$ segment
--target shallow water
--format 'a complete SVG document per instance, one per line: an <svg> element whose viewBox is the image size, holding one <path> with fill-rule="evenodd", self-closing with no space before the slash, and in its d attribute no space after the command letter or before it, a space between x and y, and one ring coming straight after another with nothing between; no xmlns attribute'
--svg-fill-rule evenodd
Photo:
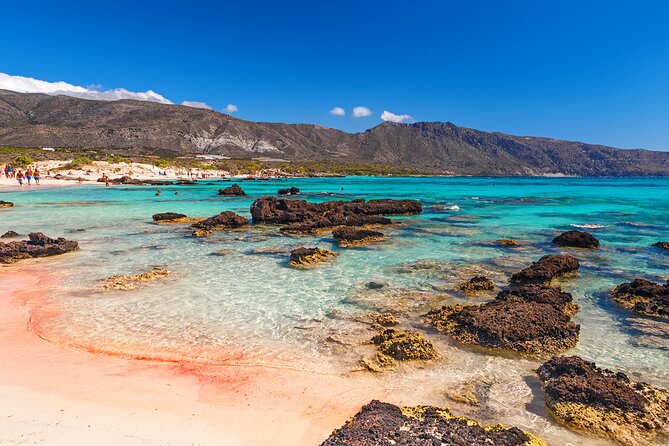
<svg viewBox="0 0 669 446"><path fill-rule="evenodd" d="M581 325L581 339L573 353L663 387L669 387L669 323L652 321L664 329L665 335L647 335L648 319L638 317L606 300L607 289L636 276L666 280L669 255L649 245L669 238L669 179L464 178L344 178L241 182L249 197L217 197L216 190L231 183L208 181L196 186L160 187L161 197L154 196L156 187L72 187L1 194L0 199L16 202L16 208L0 212L0 231L14 230L24 235L35 230L80 241L80 253L40 261L56 270L62 283L48 306L34 314L35 330L46 340L73 347L129 356L222 363L266 364L328 372L347 372L370 350L362 343L373 334L366 325L350 321L351 317L370 310L400 310L404 325L420 328L419 315L446 302L465 302L464 297L452 291L455 284L483 271L503 287L510 274L546 253L571 253L583 262L579 276L562 282L562 287L572 292L581 309L575 320ZM395 218L403 224L387 229L388 241L356 250L335 248L328 233L298 238L279 235L277 227L253 227L247 231L220 232L207 239L192 238L184 227L152 225L151 214L171 211L204 218L228 209L247 216L253 199L288 186L300 187L303 199L315 201L362 198L416 198L423 203L425 212L420 216ZM433 334L427 334L439 346L443 360L421 369L402 368L388 375L388 381L401 373L406 384L426 381L444 386L482 375L495 377L489 408L480 418L517 423L556 438L567 438L565 431L548 422L532 395L532 370L539 362L474 352ZM175 273L170 278L135 291L98 291L100 281L113 274L144 272L157 265ZM305 271L289 268L287 258L290 248L303 245L324 247L342 253L333 264ZM585 225L602 241L598 251L562 250L549 243L556 233ZM498 247L493 241L507 237L523 242L520 247ZM371 280L388 282L387 288L378 292L364 287ZM503 392L504 386L516 388L515 392ZM225 256L212 254L227 249Z"/></svg>

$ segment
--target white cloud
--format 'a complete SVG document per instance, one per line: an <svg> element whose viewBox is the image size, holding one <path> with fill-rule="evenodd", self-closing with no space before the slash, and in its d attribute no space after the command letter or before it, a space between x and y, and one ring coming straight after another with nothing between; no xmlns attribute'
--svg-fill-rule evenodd
<svg viewBox="0 0 669 446"><path fill-rule="evenodd" d="M203 102L193 101L184 101L180 104L186 106L187 106L195 108L199 108L212 110L212 107L207 104Z"/></svg>
<svg viewBox="0 0 669 446"><path fill-rule="evenodd" d="M50 82L22 76L14 76L3 73L0 73L0 89L9 90L24 93L40 93L52 95L65 95L88 99L102 100L111 101L123 99L130 99L168 104L173 103L161 95L151 90L144 92L132 92L122 88L110 90L100 91L100 85L92 85L88 87L83 87L70 84L62 81L54 82Z"/></svg>
<svg viewBox="0 0 669 446"><path fill-rule="evenodd" d="M353 108L353 116L357 118L365 117L369 116L373 113L372 112L369 108L361 106L358 106Z"/></svg>
<svg viewBox="0 0 669 446"><path fill-rule="evenodd" d="M236 105L232 104L229 104L221 111L228 114L232 114L238 111L238 107Z"/></svg>
<svg viewBox="0 0 669 446"><path fill-rule="evenodd" d="M414 118L410 115L406 114L398 115L393 113L389 111L384 110L382 114L381 115L381 119L384 121L388 121L398 123L400 123L407 120L413 120Z"/></svg>
<svg viewBox="0 0 669 446"><path fill-rule="evenodd" d="M345 111L344 108L340 107L333 107L330 111L329 113L333 115L339 116L343 116L345 115Z"/></svg>

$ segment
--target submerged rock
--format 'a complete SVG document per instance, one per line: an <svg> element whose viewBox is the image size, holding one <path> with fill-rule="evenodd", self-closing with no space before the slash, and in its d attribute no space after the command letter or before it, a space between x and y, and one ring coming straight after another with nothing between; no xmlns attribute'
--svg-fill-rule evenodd
<svg viewBox="0 0 669 446"><path fill-rule="evenodd" d="M573 322L560 299L565 297L554 297L555 302L550 303L542 301L543 295L538 292L534 294L518 292L518 295L502 292L495 301L477 305L463 305L445 306L440 309L430 311L424 318L440 332L449 335L460 342L488 348L510 350L537 357L544 357L564 351L575 346L578 342L580 327Z"/></svg>
<svg viewBox="0 0 669 446"><path fill-rule="evenodd" d="M138 289L145 284L168 276L170 273L169 271L161 268L153 268L151 271L137 274L124 274L111 276L105 280L101 288L105 290L119 290L126 291Z"/></svg>
<svg viewBox="0 0 669 446"><path fill-rule="evenodd" d="M337 241L340 246L347 247L359 246L381 240L384 238L384 234L380 232L366 229L361 229L350 227L343 227L333 231L332 235Z"/></svg>
<svg viewBox="0 0 669 446"><path fill-rule="evenodd" d="M0 200L0 208L7 208L14 207L14 203L6 201Z"/></svg>
<svg viewBox="0 0 669 446"><path fill-rule="evenodd" d="M283 188L278 190L278 194L281 195L296 195L300 193L300 189L296 187L291 187L289 188Z"/></svg>
<svg viewBox="0 0 669 446"><path fill-rule="evenodd" d="M545 255L528 267L514 274L511 278L511 285L536 284L549 284L556 277L578 271L579 267L579 262L576 258L566 255Z"/></svg>
<svg viewBox="0 0 669 446"><path fill-rule="evenodd" d="M20 235L11 229L0 236L0 238L12 238L17 237Z"/></svg>
<svg viewBox="0 0 669 446"><path fill-rule="evenodd" d="M338 254L328 250L317 248L312 248L300 247L291 251L290 256L290 265L294 267L311 267L323 262L333 260Z"/></svg>
<svg viewBox="0 0 669 446"><path fill-rule="evenodd" d="M611 292L612 296L612 300L624 307L642 315L659 317L669 319L669 281L663 284L659 283L655 283L641 278L636 278L632 282L619 285Z"/></svg>
<svg viewBox="0 0 669 446"><path fill-rule="evenodd" d="M469 294L481 293L482 292L491 291L495 289L495 284L489 279L483 276L476 276L465 282L459 285L458 288L462 291Z"/></svg>
<svg viewBox="0 0 669 446"><path fill-rule="evenodd" d="M43 233L29 233L29 240L17 241L5 243L0 243L0 263L14 263L23 259L52 256L74 251L79 249L79 244L75 241L70 241L63 238L53 239L44 235Z"/></svg>
<svg viewBox="0 0 669 446"><path fill-rule="evenodd" d="M219 189L218 194L218 195L225 196L245 196L246 194L240 186L236 184L232 184L234 185L221 189Z"/></svg>
<svg viewBox="0 0 669 446"><path fill-rule="evenodd" d="M557 420L573 429L583 431L627 445L647 445L659 437L669 435L669 392L644 383L631 380L624 373L597 368L595 363L586 361L576 355L569 357L555 357L543 364L537 371L545 393L544 398L547 405Z"/></svg>
<svg viewBox="0 0 669 446"><path fill-rule="evenodd" d="M496 243L502 246L520 246L520 244L518 241L511 239L499 239Z"/></svg>
<svg viewBox="0 0 669 446"><path fill-rule="evenodd" d="M244 227L248 225L248 219L230 211L224 211L217 215L198 222L191 225L190 228L194 230L193 236L206 236L210 235L217 230L232 229Z"/></svg>
<svg viewBox="0 0 669 446"><path fill-rule="evenodd" d="M374 400L365 406L350 420L342 427L336 430L320 446L384 446L388 445L405 446L426 446L449 445L458 446L481 445L508 446L546 446L545 442L541 439L514 427L505 427L501 425L484 426L474 420L454 415L449 409L431 406L402 407Z"/></svg>
<svg viewBox="0 0 669 446"><path fill-rule="evenodd" d="M664 242L660 241L653 244L652 246L665 250L669 250L669 242Z"/></svg>
<svg viewBox="0 0 669 446"><path fill-rule="evenodd" d="M553 239L553 243L562 246L595 249L599 248L600 244L599 240L590 233L584 231L572 230L563 233Z"/></svg>
<svg viewBox="0 0 669 446"><path fill-rule="evenodd" d="M422 212L422 206L419 202L412 200L372 200L367 202L358 200L350 202L336 201L317 203L278 197L265 196L255 200L250 209L254 223L282 224L288 225L281 230L288 233L308 233L320 229L332 228L340 226L352 226L383 225L393 223L383 215L412 215Z"/></svg>

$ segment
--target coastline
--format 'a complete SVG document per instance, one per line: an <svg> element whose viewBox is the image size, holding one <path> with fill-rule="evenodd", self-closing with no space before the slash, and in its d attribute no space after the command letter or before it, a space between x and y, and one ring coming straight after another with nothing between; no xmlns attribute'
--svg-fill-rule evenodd
<svg viewBox="0 0 669 446"><path fill-rule="evenodd" d="M141 361L66 349L43 340L29 330L31 312L39 306L55 278L29 262L19 269L14 267L0 276L0 351L4 366L0 371L0 399L8 409L0 421L0 444L24 444L27 438L33 443L68 444L95 437L97 444L122 444L132 445L161 444L298 445L317 445L372 398L389 399L388 391L370 382L374 377L366 376L360 379L278 368L251 366L209 366Z"/></svg>

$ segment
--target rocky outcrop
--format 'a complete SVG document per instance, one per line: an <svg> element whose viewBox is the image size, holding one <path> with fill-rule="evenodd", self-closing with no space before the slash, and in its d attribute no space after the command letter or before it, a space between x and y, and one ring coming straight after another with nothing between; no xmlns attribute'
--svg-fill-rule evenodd
<svg viewBox="0 0 669 446"><path fill-rule="evenodd" d="M76 241L70 241L63 238L53 239L41 233L29 233L29 240L17 241L6 243L0 243L0 263L14 263L23 259L43 257L58 255L77 250L80 248Z"/></svg>
<svg viewBox="0 0 669 446"><path fill-rule="evenodd" d="M171 212L162 213L154 214L152 217L154 223L165 224L180 223L184 223L198 221L198 219L191 218L184 214L177 213Z"/></svg>
<svg viewBox="0 0 669 446"><path fill-rule="evenodd" d="M383 446L387 445L406 446L424 446L447 445L459 446L478 445L513 446L546 446L545 441L514 427L507 427L500 425L485 426L473 420L454 415L449 409L431 406L402 407L374 400L362 407L360 411L342 427L336 430L320 446Z"/></svg>
<svg viewBox="0 0 669 446"><path fill-rule="evenodd" d="M6 201L0 200L0 208L7 208L14 207L14 203Z"/></svg>
<svg viewBox="0 0 669 446"><path fill-rule="evenodd" d="M290 265L294 267L310 267L315 266L323 262L333 260L338 254L328 250L317 248L312 248L300 247L291 251L290 256Z"/></svg>
<svg viewBox="0 0 669 446"><path fill-rule="evenodd" d="M213 231L220 230L240 228L244 227L248 225L248 219L230 211L224 211L217 215L198 222L191 225L190 228L194 230L193 236L206 236L211 235Z"/></svg>
<svg viewBox="0 0 669 446"><path fill-rule="evenodd" d="M650 444L660 436L669 436L669 392L644 383L632 380L623 373L597 368L595 364L574 356L570 357L555 357L543 364L537 371L545 393L544 398L547 405L557 420L573 429L587 432L594 435L616 441L620 444L638 446Z"/></svg>
<svg viewBox="0 0 669 446"><path fill-rule="evenodd" d="M239 185L235 184L232 184L234 185L221 189L219 189L218 194L220 196L245 196L247 195Z"/></svg>
<svg viewBox="0 0 669 446"><path fill-rule="evenodd" d="M297 195L300 193L300 189L296 187L291 187L289 188L283 188L278 190L278 194L281 195Z"/></svg>
<svg viewBox="0 0 669 446"><path fill-rule="evenodd" d="M669 250L669 242L664 242L660 241L653 244L652 246L665 250Z"/></svg>
<svg viewBox="0 0 669 446"><path fill-rule="evenodd" d="M0 238L14 238L19 236L19 234L12 230L10 230L1 235Z"/></svg>
<svg viewBox="0 0 669 446"><path fill-rule="evenodd" d="M569 316L573 316L579 311L579 306L573 302L573 297L570 293L562 291L559 287L552 287L543 285L529 284L502 291L496 296L496 300L500 301L517 302L521 301L528 302L533 302L549 304L559 309Z"/></svg>
<svg viewBox="0 0 669 446"><path fill-rule="evenodd" d="M154 281L167 277L170 273L169 271L161 268L154 268L150 271L137 274L124 274L111 276L103 281L101 288L105 290L120 290L124 291L135 290L148 283Z"/></svg>
<svg viewBox="0 0 669 446"><path fill-rule="evenodd" d="M332 234L337 241L340 247L349 247L360 246L381 240L384 238L384 234L380 232L366 229L361 229L350 227L341 227L341 228L334 230Z"/></svg>
<svg viewBox="0 0 669 446"><path fill-rule="evenodd" d="M495 288L495 283L489 279L483 276L476 276L465 282L459 285L458 288L465 293L470 294L483 293L481 292L493 291Z"/></svg>
<svg viewBox="0 0 669 446"><path fill-rule="evenodd" d="M636 278L632 282L619 285L611 292L612 296L612 300L622 306L642 315L659 317L669 319L669 282L663 284L659 283L655 283L641 278Z"/></svg>
<svg viewBox="0 0 669 446"><path fill-rule="evenodd" d="M320 229L334 228L340 226L358 226L391 224L391 220L382 216L387 215L413 215L422 212L422 206L419 202L412 200L373 200L366 202L362 200L356 200L351 202L335 201L320 203L315 203L299 200L267 196L255 200L250 209L252 217L254 223L275 224L282 224L287 225L280 230L289 233L308 233Z"/></svg>
<svg viewBox="0 0 669 446"><path fill-rule="evenodd" d="M599 240L590 233L584 231L572 230L563 233L553 239L553 243L561 246L594 249L599 248L600 244Z"/></svg>
<svg viewBox="0 0 669 446"><path fill-rule="evenodd" d="M576 258L566 255L545 255L528 267L514 274L511 278L511 285L536 284L549 284L556 277L571 273L578 271L580 265Z"/></svg>
<svg viewBox="0 0 669 446"><path fill-rule="evenodd" d="M129 176L122 176L122 177L111 179L110 182L114 184L135 185L141 185L143 184L141 180L135 179Z"/></svg>
<svg viewBox="0 0 669 446"><path fill-rule="evenodd" d="M436 357L436 352L432 344L417 332L413 332L389 328L382 331L371 339L372 343L378 347L380 353L389 357L397 361L418 360L429 360Z"/></svg>

